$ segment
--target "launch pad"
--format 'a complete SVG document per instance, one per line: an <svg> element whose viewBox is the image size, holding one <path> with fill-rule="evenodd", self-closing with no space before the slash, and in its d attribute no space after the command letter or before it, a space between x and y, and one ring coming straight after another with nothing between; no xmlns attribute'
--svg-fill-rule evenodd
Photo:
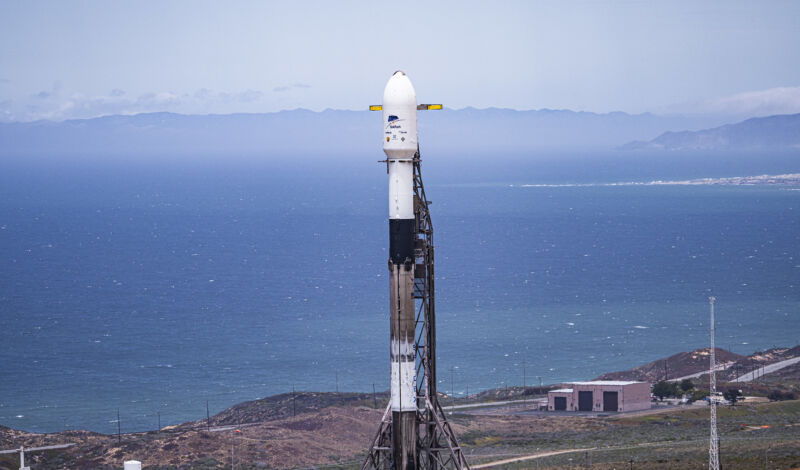
<svg viewBox="0 0 800 470"><path fill-rule="evenodd" d="M417 432L413 433L416 463L412 468L423 469L469 469L468 465L455 435L438 400L436 372L436 345L434 253L433 230L429 209L430 202L426 196L421 174L419 149L413 158L414 238L413 294L416 314L415 322L416 328L414 347L415 354L416 388L417 406L416 410ZM392 406L390 401L383 415L378 431L371 442L367 458L362 466L362 470L371 469L379 470L400 468L392 464L399 450L393 443L406 440L393 435L399 427L392 424Z"/></svg>

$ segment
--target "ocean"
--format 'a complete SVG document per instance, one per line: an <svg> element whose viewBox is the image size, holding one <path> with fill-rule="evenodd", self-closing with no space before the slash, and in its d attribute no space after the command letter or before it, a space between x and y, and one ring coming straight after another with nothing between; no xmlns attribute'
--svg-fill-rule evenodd
<svg viewBox="0 0 800 470"><path fill-rule="evenodd" d="M159 414L162 426L205 417L207 401L213 414L239 402L295 390L366 391L389 389L386 176L377 156L259 162L243 158L190 160L41 160L0 162L0 425L37 432L83 429L116 433L118 408L123 432L156 429ZM584 380L708 344L708 295L717 296L717 346L742 354L775 346L800 345L800 188L781 186L604 186L599 183L798 172L800 157L725 156L559 155L539 158L474 156L422 163L434 223L437 261L437 316L440 390L457 394L523 383L523 360L527 384Z"/></svg>

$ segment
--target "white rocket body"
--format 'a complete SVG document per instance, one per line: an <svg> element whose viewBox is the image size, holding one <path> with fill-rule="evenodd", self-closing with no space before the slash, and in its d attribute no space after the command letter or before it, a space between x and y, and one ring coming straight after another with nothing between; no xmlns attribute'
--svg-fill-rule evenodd
<svg viewBox="0 0 800 470"><path fill-rule="evenodd" d="M418 149L417 130L417 103L414 89L406 74L399 70L393 74L385 87L382 106L383 116L383 148L387 158L389 179L390 257L389 261L390 277L390 313L391 327L390 350L391 372L391 404L393 412L416 412L416 383L414 343L415 337L415 317L413 288L414 262L414 227L413 158Z"/></svg>

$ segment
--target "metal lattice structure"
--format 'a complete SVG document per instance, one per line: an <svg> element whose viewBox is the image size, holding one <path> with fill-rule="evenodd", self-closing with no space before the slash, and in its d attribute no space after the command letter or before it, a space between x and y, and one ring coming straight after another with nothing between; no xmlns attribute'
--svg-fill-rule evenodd
<svg viewBox="0 0 800 470"><path fill-rule="evenodd" d="M719 470L719 455L717 427L717 409L716 386L715 371L716 367L715 358L715 330L714 307L715 297L709 297L710 311L710 368L709 372L710 392L709 402L710 410L710 429L709 452L709 470Z"/></svg>
<svg viewBox="0 0 800 470"><path fill-rule="evenodd" d="M436 343L433 227L429 211L430 203L427 199L422 181L419 149L413 159L414 179L415 245L414 290L416 317L415 351L417 410L419 429L417 440L417 469L469 469L465 456L438 400L436 372ZM392 414L390 403L384 413L378 431L370 444L370 448L362 469L387 470L394 468L392 460Z"/></svg>

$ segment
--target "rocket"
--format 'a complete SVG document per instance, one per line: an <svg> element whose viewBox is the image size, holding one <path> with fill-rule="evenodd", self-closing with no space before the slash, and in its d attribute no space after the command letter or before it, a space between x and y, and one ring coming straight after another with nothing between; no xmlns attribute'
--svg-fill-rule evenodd
<svg viewBox="0 0 800 470"><path fill-rule="evenodd" d="M405 72L397 71L390 78L384 90L382 106L383 116L383 149L387 159L389 182L389 255L388 266L390 273L390 352L392 429L394 469L408 470L417 468L417 442L418 430L415 357L415 326L414 273L415 262L414 159L418 149L416 93Z"/></svg>
<svg viewBox="0 0 800 470"><path fill-rule="evenodd" d="M436 396L435 335L433 272L433 230L422 184L417 129L417 110L443 110L442 104L417 104L414 88L404 72L396 71L385 86L382 105L370 105L370 111L382 111L382 140L388 177L389 240L390 346L390 402L362 469L416 470L421 465L426 468L469 468ZM417 387L416 362L420 362L419 395ZM422 325L418 338L416 325L418 312Z"/></svg>
<svg viewBox="0 0 800 470"><path fill-rule="evenodd" d="M424 468L469 468L436 397L435 335L433 273L433 230L422 184L417 129L417 110L443 110L442 104L417 104L415 89L404 72L396 71L385 86L382 105L370 105L370 111L382 111L382 140L388 177L389 240L390 346L390 402L362 469L416 470L422 462ZM418 352L420 356L420 388L418 397L416 367ZM417 312L423 325L417 338Z"/></svg>

